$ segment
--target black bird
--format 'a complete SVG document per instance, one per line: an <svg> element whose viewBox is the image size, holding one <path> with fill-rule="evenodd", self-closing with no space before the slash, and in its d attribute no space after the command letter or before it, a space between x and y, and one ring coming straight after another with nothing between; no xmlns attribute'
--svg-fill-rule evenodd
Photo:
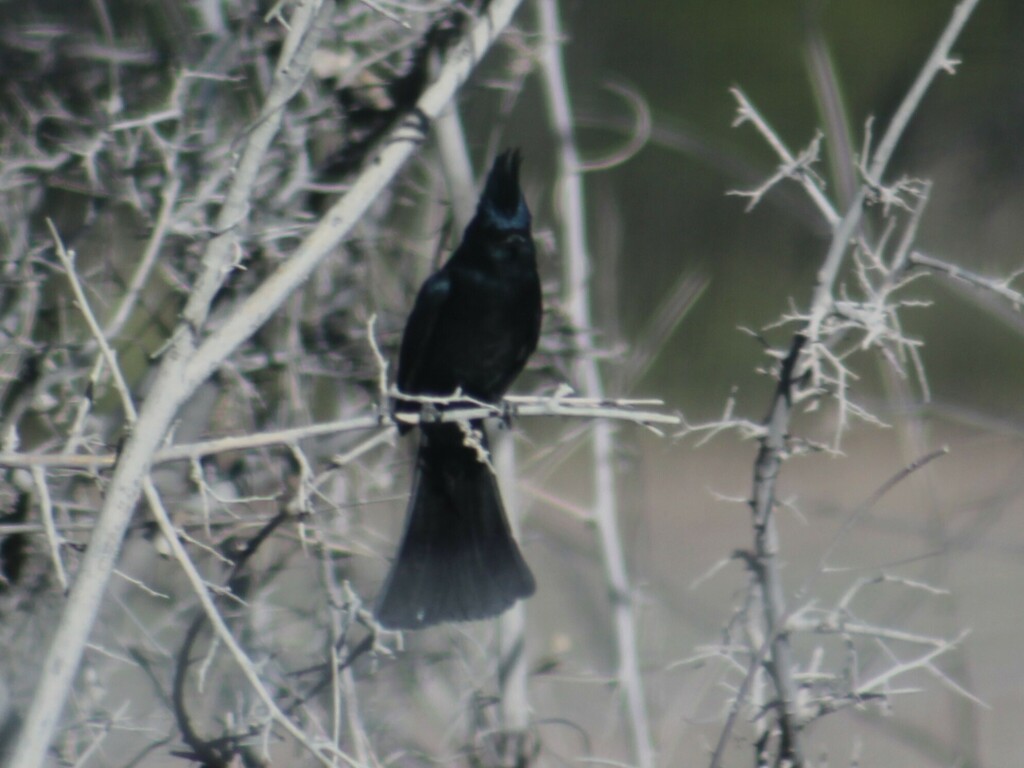
<svg viewBox="0 0 1024 768"><path fill-rule="evenodd" d="M400 393L448 397L458 390L475 399L491 403L500 401L536 347L541 327L542 303L529 211L519 186L519 151L506 151L494 161L474 217L464 232L462 242L444 266L423 283L406 325L400 351L397 382ZM467 621L495 616L535 591L535 581L513 537L489 459L488 444L482 421L470 423L475 438L467 441L466 426L453 423L421 424L421 434L403 537L376 607L376 617L384 627L415 630L446 621ZM399 401L397 408L403 411L419 411L419 403Z"/></svg>

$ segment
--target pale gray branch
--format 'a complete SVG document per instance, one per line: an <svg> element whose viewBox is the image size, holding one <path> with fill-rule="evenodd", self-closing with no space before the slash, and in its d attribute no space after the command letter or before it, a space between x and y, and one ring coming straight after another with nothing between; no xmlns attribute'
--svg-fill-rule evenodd
<svg viewBox="0 0 1024 768"><path fill-rule="evenodd" d="M581 164L574 138L573 116L561 51L562 35L557 0L536 0L536 6L543 43L540 52L540 71L551 128L558 141L558 210L560 217L559 245L565 265L563 292L566 312L579 338L579 348L572 371L586 397L604 398L604 386L596 357L587 351L594 349L589 288L591 261L586 239L586 213ZM622 688L636 762L640 768L653 768L655 759L649 724L644 683L639 658L638 627L618 522L613 424L603 420L595 423L591 439L593 462L593 513L611 598L617 645L617 679Z"/></svg>

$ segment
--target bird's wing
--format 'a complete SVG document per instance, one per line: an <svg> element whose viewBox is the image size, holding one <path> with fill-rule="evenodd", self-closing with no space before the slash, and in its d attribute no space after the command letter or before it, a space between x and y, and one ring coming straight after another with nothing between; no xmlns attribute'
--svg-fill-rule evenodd
<svg viewBox="0 0 1024 768"><path fill-rule="evenodd" d="M418 394L423 385L424 363L431 359L435 330L444 305L452 291L452 279L443 269L426 280L419 291L413 309L408 318L401 343L397 381L399 391L409 394Z"/></svg>

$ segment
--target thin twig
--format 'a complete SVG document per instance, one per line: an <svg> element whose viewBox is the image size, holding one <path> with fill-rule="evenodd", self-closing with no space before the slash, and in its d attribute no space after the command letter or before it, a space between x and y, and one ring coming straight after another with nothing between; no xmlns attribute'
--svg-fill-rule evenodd
<svg viewBox="0 0 1024 768"><path fill-rule="evenodd" d="M881 179L884 174L895 148L928 89L939 73L944 72L952 75L958 62L950 56L950 51L980 0L961 0L954 10L940 37L917 77L891 119L883 137L874 153L870 168L869 182L881 185Z"/></svg>
<svg viewBox="0 0 1024 768"><path fill-rule="evenodd" d="M133 274L113 316L103 329L105 337L113 339L119 335L130 316L156 261L171 221L172 215L180 193L181 179L176 170L175 157L167 160L167 170L168 182L161 193L161 204L149 238Z"/></svg>
<svg viewBox="0 0 1024 768"><path fill-rule="evenodd" d="M1010 287L1012 280L1020 275L1019 271L1007 279L998 279L982 276L958 266L933 257L920 251L914 250L909 254L908 261L910 265L926 268L945 275L951 278L988 291L996 294L1010 301L1016 309L1020 309L1024 304L1024 294Z"/></svg>
<svg viewBox="0 0 1024 768"><path fill-rule="evenodd" d="M330 749L329 753L311 742L303 730L281 711L272 695L266 688L255 665L235 639L216 606L207 586L181 542L179 533L175 528L151 479L147 478L142 485L150 509L174 557L184 572L198 599L206 617L220 640L225 645L244 675L267 709L273 719L281 725L322 764L329 767L335 765L330 755L340 756L355 768L358 764L335 747Z"/></svg>
<svg viewBox="0 0 1024 768"><path fill-rule="evenodd" d="M946 445L922 456L903 468L872 493L870 497L848 514L828 545L820 556L816 574L824 571L827 561L845 535L857 521L864 512L874 507L889 491L908 477L937 459L949 454L949 449ZM810 583L806 582L796 593L799 596L804 594L810 589Z"/></svg>
<svg viewBox="0 0 1024 768"><path fill-rule="evenodd" d="M897 144L928 88L941 71L952 72L953 61L949 52L979 0L962 0L955 8L951 18L915 81L899 106L873 156L868 171L868 183L877 186L882 186L882 178ZM832 304L834 284L850 241L860 222L868 190L862 185L839 224L835 227L831 244L818 276L812 300L807 334L812 345L817 344L821 325Z"/></svg>
<svg viewBox="0 0 1024 768"><path fill-rule="evenodd" d="M733 124L734 127L748 121L753 125L776 153L783 164L773 179L792 178L800 182L831 228L836 226L841 218L813 175L807 172L805 159L795 157L741 89L734 87L730 91L738 103L738 115ZM751 198L751 208L771 184L767 183L759 187L757 193L742 193Z"/></svg>
<svg viewBox="0 0 1024 768"><path fill-rule="evenodd" d="M43 467L36 466L31 468L31 473L38 497L41 517L56 575L63 591L68 590L68 581L60 550L61 542L55 526L53 515L53 508Z"/></svg>
<svg viewBox="0 0 1024 768"><path fill-rule="evenodd" d="M73 253L67 251L52 221L47 218L47 225L53 238L57 254L65 270L79 309L100 349L113 378L114 384L120 395L127 425L131 429L137 418L137 412L131 397L130 391L118 364L115 353L110 346L90 307L76 272Z"/></svg>

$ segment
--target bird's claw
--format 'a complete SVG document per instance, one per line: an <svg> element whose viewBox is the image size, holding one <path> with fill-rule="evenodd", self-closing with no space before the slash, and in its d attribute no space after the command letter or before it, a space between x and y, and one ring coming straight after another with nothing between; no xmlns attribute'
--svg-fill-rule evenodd
<svg viewBox="0 0 1024 768"><path fill-rule="evenodd" d="M421 423L436 423L442 421L442 411L435 402L423 402L420 409L420 419Z"/></svg>
<svg viewBox="0 0 1024 768"><path fill-rule="evenodd" d="M502 428L511 430L513 424L513 420L517 415L517 409L514 403L507 400L502 400L500 407L500 411L499 420Z"/></svg>

